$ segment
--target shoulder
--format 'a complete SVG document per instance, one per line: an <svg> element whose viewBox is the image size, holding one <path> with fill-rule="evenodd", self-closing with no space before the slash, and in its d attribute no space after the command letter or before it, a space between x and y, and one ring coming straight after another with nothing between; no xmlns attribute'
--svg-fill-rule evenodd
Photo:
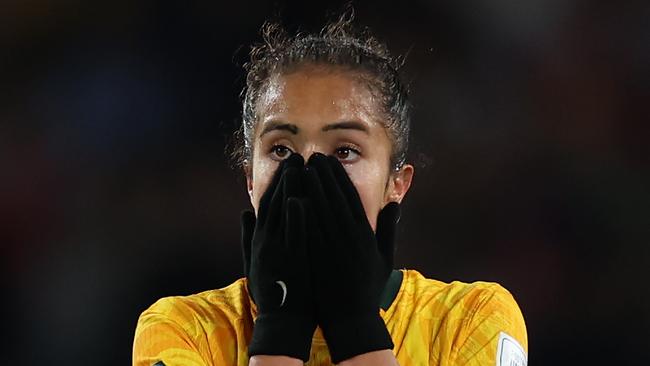
<svg viewBox="0 0 650 366"><path fill-rule="evenodd" d="M190 335L201 331L205 331L207 327L222 326L229 326L250 317L250 302L246 288L245 279L242 278L223 288L205 291L200 293L184 296L170 296L159 299L148 308L142 312L138 320L136 335L148 328L164 325L168 327L173 327Z"/></svg>
<svg viewBox="0 0 650 366"><path fill-rule="evenodd" d="M440 306L447 307L462 307L465 313L469 315L479 310L484 310L488 308L493 309L515 310L520 311L513 296L508 290L498 283L479 281L469 283L458 281L453 281L448 283L433 279L427 278L415 270L403 270L404 274L404 278L403 291L407 292L414 302L429 302L433 297Z"/></svg>
<svg viewBox="0 0 650 366"><path fill-rule="evenodd" d="M480 281L469 283L458 281L454 281L448 283L425 277L416 270L404 269L404 281L403 285L404 291L415 299L428 299L433 296L442 306L466 306L483 302L493 297L498 300L507 299L514 301L509 291L497 283Z"/></svg>
<svg viewBox="0 0 650 366"><path fill-rule="evenodd" d="M447 283L425 277L415 270L405 270L405 290L409 291L416 311L426 311L433 317L441 319L450 324L460 333L477 335L481 334L486 338L498 337L500 332L504 332L517 340L527 352L527 335L523 315L516 301L511 293L499 283L479 281L468 283L457 281Z"/></svg>
<svg viewBox="0 0 650 366"><path fill-rule="evenodd" d="M140 314L136 328L133 346L133 365L148 366L163 360L166 364L179 364L195 366L217 364L230 364L238 353L236 344L244 336L245 330L252 327L251 302L247 292L245 279L240 279L226 287L187 296L174 296L161 298Z"/></svg>

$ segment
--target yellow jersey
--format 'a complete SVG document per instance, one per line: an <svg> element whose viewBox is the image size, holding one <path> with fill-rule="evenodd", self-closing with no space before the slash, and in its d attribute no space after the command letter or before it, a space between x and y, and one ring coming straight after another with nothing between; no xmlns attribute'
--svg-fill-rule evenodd
<svg viewBox="0 0 650 366"><path fill-rule="evenodd" d="M484 282L465 283L456 281L447 283L425 278L418 271L402 269L403 277L398 293L388 309L379 311L394 341L393 353L400 365L492 365L525 366L527 362L527 335L523 316L511 294L499 284ZM249 361L247 351L257 311L248 294L245 277L224 288L207 291L194 295L162 298L141 314L136 328L133 349L133 366L151 366L161 361L165 366L246 366ZM332 365L327 346L319 327L313 337L310 358L306 365Z"/></svg>

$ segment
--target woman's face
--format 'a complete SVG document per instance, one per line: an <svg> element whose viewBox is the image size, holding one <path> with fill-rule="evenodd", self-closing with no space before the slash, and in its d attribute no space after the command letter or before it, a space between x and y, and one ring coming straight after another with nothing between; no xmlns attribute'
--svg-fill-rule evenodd
<svg viewBox="0 0 650 366"><path fill-rule="evenodd" d="M382 115L370 90L349 72L315 67L306 67L289 74L273 77L263 95L259 98L257 108L259 118L254 131L252 164L247 175L248 190L252 205L257 213L259 202L280 162L294 152L301 154L307 160L315 152L336 156L343 165L360 195L369 222L375 230L377 214L390 201L400 202L408 190L413 174L413 166L405 165L397 173L390 169L391 144L382 120Z"/></svg>

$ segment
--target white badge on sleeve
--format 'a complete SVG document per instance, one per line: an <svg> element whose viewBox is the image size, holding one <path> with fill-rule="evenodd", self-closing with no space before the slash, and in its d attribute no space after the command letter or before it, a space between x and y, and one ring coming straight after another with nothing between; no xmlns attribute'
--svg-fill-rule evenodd
<svg viewBox="0 0 650 366"><path fill-rule="evenodd" d="M522 346L512 337L504 332L500 332L498 341L496 359L496 366L527 366L527 356Z"/></svg>

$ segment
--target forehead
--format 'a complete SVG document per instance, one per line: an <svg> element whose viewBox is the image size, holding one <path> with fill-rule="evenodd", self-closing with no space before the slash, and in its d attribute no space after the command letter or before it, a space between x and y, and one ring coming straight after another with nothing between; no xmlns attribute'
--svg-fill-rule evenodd
<svg viewBox="0 0 650 366"><path fill-rule="evenodd" d="M361 120L372 126L380 121L378 104L369 87L363 82L361 77L350 71L313 67L306 67L290 73L282 74L277 74L270 79L267 86L258 100L257 108L259 120L263 121L269 118L279 118L295 122L316 121L330 122L338 120Z"/></svg>

